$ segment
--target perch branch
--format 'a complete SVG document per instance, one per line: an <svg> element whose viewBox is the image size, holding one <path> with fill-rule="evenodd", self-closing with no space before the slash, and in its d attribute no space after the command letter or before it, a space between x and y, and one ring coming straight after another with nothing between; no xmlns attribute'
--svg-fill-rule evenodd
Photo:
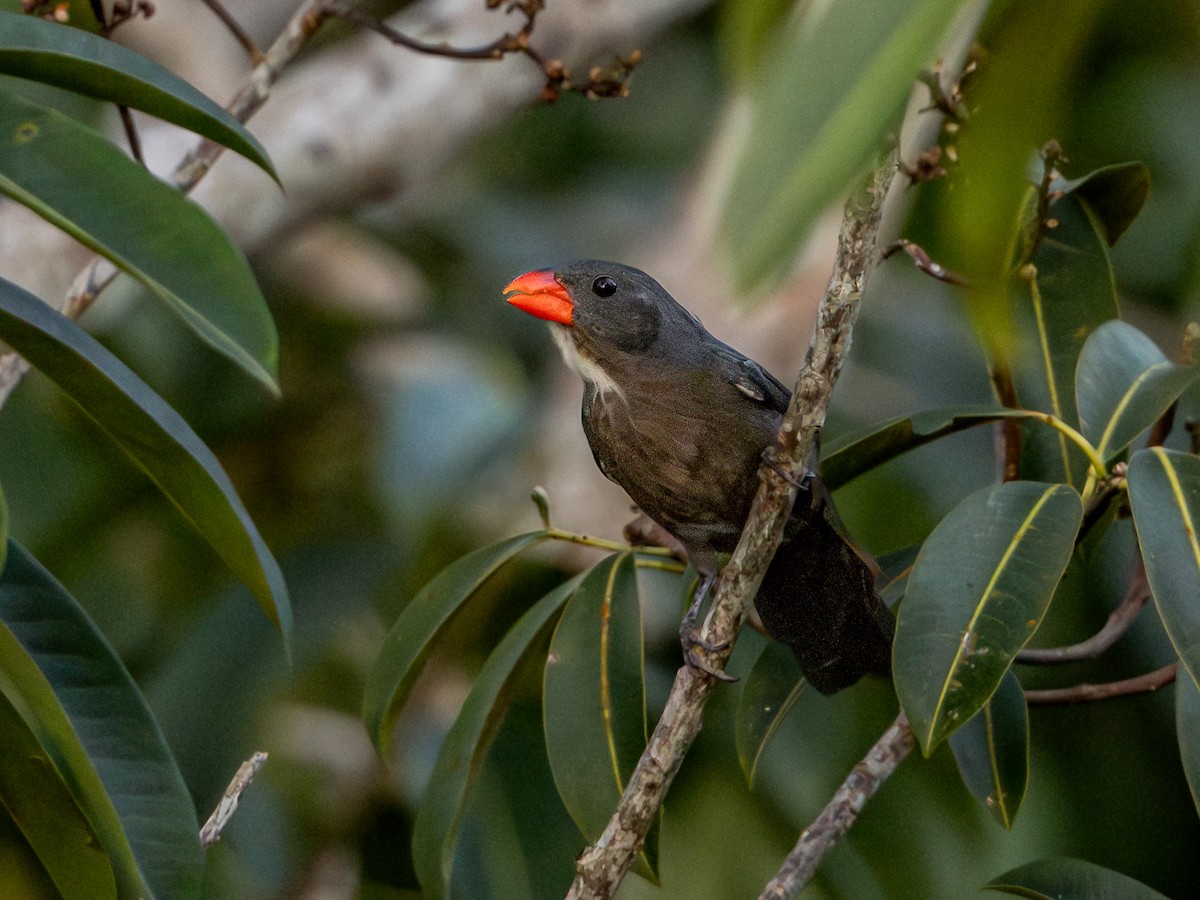
<svg viewBox="0 0 1200 900"><path fill-rule="evenodd" d="M703 638L718 649L708 659L717 668L724 666L762 577L780 541L795 498L796 486L823 422L830 395L840 373L865 284L876 255L876 243L883 202L897 167L891 158L875 172L870 184L847 204L833 273L819 310L816 331L770 458L759 469L761 484L735 552L723 571ZM665 709L602 836L580 857L568 898L608 898L615 892L643 841L684 756L701 729L703 710L715 678L686 665L678 670Z"/></svg>
<svg viewBox="0 0 1200 900"><path fill-rule="evenodd" d="M915 739L906 717L901 713L860 762L856 765L819 815L801 835L779 870L760 895L759 900L791 900L810 881L824 856L855 822L865 805L911 751L915 744Z"/></svg>

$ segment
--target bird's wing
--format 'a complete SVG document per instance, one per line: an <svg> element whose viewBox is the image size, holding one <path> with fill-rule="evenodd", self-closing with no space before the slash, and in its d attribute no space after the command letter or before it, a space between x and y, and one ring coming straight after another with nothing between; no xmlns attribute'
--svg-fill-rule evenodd
<svg viewBox="0 0 1200 900"><path fill-rule="evenodd" d="M726 381L748 398L764 407L782 414L786 409L792 393L777 379L757 362L722 344L717 354L722 375Z"/></svg>

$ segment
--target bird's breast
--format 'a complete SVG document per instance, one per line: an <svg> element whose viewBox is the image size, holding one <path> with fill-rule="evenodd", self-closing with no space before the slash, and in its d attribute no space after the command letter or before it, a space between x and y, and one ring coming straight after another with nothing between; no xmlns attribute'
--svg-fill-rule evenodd
<svg viewBox="0 0 1200 900"><path fill-rule="evenodd" d="M691 553L732 550L758 485L756 474L762 450L772 440L779 415L736 403L732 409L718 396L707 402L674 384L655 383L648 380L636 389L605 393L589 383L583 402L583 426L598 466L607 477L622 487L641 510L681 540Z"/></svg>

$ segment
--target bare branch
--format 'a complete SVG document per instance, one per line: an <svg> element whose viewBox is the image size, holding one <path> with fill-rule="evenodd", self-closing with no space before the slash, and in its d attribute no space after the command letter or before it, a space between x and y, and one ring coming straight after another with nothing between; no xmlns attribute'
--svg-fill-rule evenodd
<svg viewBox="0 0 1200 900"><path fill-rule="evenodd" d="M1127 632L1151 596L1144 563L1139 553L1134 574L1126 594L1110 614L1104 626L1090 638L1076 644L1064 647L1027 649L1021 651L1016 658L1017 663L1032 665L1049 665L1097 658Z"/></svg>
<svg viewBox="0 0 1200 900"><path fill-rule="evenodd" d="M602 97L623 97L628 95L628 81L634 69L642 60L642 53L636 49L625 58L619 58L611 69L592 68L585 82L577 83L571 79L569 72L560 60L546 57L532 47L530 41L538 15L544 7L542 0L518 0L507 7L509 11L520 11L525 17L525 24L516 32L507 32L489 43L472 47L456 47L445 42L429 43L409 36L391 27L377 18L362 12L343 0L329 0L326 6L327 13L378 33L393 43L419 53L467 61L478 60L496 60L510 54L521 54L533 61L542 71L546 80L541 96L546 101L556 100L563 91L582 92L591 99ZM500 5L489 1L489 6Z"/></svg>
<svg viewBox="0 0 1200 900"><path fill-rule="evenodd" d="M816 332L779 431L772 462L764 462L759 471L762 482L737 547L723 571L703 639L722 649L709 654L709 661L723 667L762 578L779 543L795 498L796 485L824 421L830 395L840 373L867 278L876 257L876 241L884 198L897 169L892 158L875 172L870 184L847 204L833 273L819 310ZM628 783L616 811L601 837L584 852L577 864L578 875L567 896L571 898L608 898L615 892L642 842L685 755L701 728L703 709L714 679L687 665L678 671L663 714Z"/></svg>
<svg viewBox="0 0 1200 900"><path fill-rule="evenodd" d="M266 752L256 752L240 766L214 810L199 832L201 846L206 849L220 839L221 833L237 808L240 798L269 757Z"/></svg>
<svg viewBox="0 0 1200 900"><path fill-rule="evenodd" d="M244 49L253 65L258 65L264 58L263 52L250 35L243 29L238 21L233 17L219 0L202 0Z"/></svg>
<svg viewBox="0 0 1200 900"><path fill-rule="evenodd" d="M1175 681L1179 663L1174 662L1152 672L1119 681L1096 684L1084 683L1064 688L1025 691L1027 705L1057 705L1099 701L1120 697L1152 692Z"/></svg>
<svg viewBox="0 0 1200 900"><path fill-rule="evenodd" d="M759 900L791 900L810 881L824 856L847 832L870 799L914 748L915 739L905 715L901 712L893 723L855 767L813 823L805 829L774 878L770 881L760 895Z"/></svg>

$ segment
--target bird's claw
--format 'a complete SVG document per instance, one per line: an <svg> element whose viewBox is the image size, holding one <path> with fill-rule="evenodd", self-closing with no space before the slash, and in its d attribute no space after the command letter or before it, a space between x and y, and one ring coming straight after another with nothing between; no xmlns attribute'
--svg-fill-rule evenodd
<svg viewBox="0 0 1200 900"><path fill-rule="evenodd" d="M694 630L686 634L681 628L681 642L683 646L683 654L686 664L690 667L723 682L730 683L739 680L721 669L713 666L701 654L729 648L729 641L723 641L714 643L702 639Z"/></svg>
<svg viewBox="0 0 1200 900"><path fill-rule="evenodd" d="M777 457L775 447L767 447L760 456L765 465L786 481L801 491L810 491L816 474L806 469L798 476L783 466Z"/></svg>
<svg viewBox="0 0 1200 900"><path fill-rule="evenodd" d="M724 682L732 682L738 680L710 664L705 657L706 654L728 649L732 645L729 640L713 642L702 637L699 625L699 612L702 604L694 602L681 622L679 635L685 661L690 667ZM703 602L703 595L698 599Z"/></svg>

